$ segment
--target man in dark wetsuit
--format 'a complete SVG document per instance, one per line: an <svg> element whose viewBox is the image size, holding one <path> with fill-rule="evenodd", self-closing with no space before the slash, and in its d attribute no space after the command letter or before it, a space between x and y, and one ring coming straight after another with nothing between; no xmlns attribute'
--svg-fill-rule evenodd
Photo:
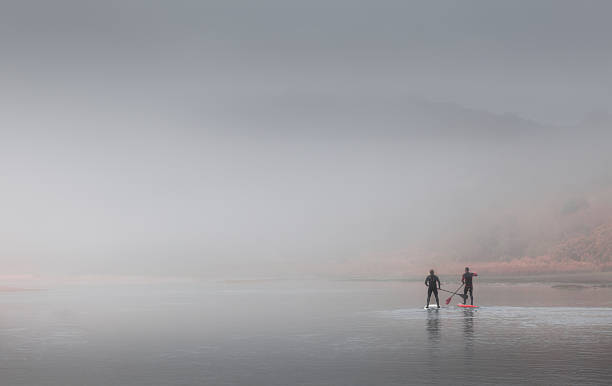
<svg viewBox="0 0 612 386"><path fill-rule="evenodd" d="M428 293L426 307L424 308L429 308L429 304L431 295L433 293L435 297L438 309L440 308L437 288L441 288L440 281L438 277L434 274L434 270L432 269L429 276L427 276L425 280L425 284L428 288Z"/></svg>
<svg viewBox="0 0 612 386"><path fill-rule="evenodd" d="M465 272L462 277L462 282L465 286L464 289L463 304L466 304L468 290L469 292L471 301L471 305L473 305L473 281L472 283L473 276L478 276L477 273L472 273L469 271L469 267L465 267Z"/></svg>

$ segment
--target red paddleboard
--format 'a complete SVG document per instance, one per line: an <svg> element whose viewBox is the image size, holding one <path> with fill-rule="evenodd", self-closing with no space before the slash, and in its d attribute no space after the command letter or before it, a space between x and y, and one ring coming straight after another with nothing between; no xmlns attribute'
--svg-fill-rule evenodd
<svg viewBox="0 0 612 386"><path fill-rule="evenodd" d="M478 308L478 306L463 304L457 304L458 307L469 308Z"/></svg>

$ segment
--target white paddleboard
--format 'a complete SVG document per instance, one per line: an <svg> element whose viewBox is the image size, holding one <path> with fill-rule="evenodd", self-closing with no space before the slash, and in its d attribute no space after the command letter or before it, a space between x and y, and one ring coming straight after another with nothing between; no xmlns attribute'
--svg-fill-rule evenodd
<svg viewBox="0 0 612 386"><path fill-rule="evenodd" d="M433 310L431 309L436 310L440 308L434 303L435 304L430 304L429 307L426 307L425 305L424 309Z"/></svg>

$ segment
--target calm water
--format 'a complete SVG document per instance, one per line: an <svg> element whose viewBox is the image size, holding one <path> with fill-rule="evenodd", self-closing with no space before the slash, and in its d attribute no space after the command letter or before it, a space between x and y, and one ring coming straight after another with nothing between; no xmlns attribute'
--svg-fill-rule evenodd
<svg viewBox="0 0 612 386"><path fill-rule="evenodd" d="M454 306L437 310L423 310L425 295L423 283L331 282L242 283L138 285L117 287L75 287L32 292L0 293L0 384L9 386L34 385L80 386L93 385L304 385L509 384L612 384L612 288L562 289L546 284L497 285L483 284L476 287L476 302L483 307L475 311L460 309Z"/></svg>

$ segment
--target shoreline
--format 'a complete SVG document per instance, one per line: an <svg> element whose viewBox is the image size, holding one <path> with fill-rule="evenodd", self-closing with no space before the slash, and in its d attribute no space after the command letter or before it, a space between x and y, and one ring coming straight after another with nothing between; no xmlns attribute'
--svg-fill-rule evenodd
<svg viewBox="0 0 612 386"><path fill-rule="evenodd" d="M605 287L612 286L612 272L580 272L578 273L560 273L521 275L486 275L478 276L477 280L482 283L495 283L508 284L531 283L560 284L574 284L589 285L595 287ZM391 282L413 282L422 281L426 275L424 273L423 278L414 276L399 278L384 277L374 278L361 277L353 278L345 278L331 279L336 281ZM453 275L445 275L439 275L441 281L446 282L459 280L461 274Z"/></svg>

